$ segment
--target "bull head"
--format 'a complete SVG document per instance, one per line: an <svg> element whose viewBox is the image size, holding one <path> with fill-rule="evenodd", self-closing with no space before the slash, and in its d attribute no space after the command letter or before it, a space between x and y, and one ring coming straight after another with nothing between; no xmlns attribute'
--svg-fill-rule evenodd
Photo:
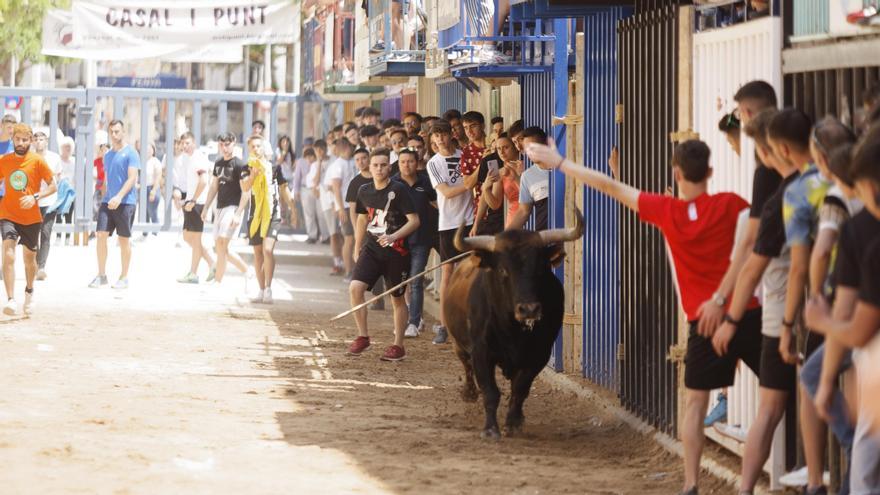
<svg viewBox="0 0 880 495"><path fill-rule="evenodd" d="M491 270L494 285L493 292L513 303L514 318L530 330L542 316L542 306L540 302L540 295L536 289L539 280L548 274L548 265L557 267L564 257L563 243L581 238L584 231L584 221L581 212L575 209L575 224L572 228L555 229L538 232L520 231L506 231L496 236L486 236L464 237L464 225L458 229L454 238L454 246L461 252L473 251L480 260L480 265Z"/></svg>

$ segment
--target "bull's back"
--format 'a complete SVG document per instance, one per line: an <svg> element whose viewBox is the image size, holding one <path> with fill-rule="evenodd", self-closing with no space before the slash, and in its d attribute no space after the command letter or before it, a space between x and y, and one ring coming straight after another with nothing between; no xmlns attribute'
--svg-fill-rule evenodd
<svg viewBox="0 0 880 495"><path fill-rule="evenodd" d="M475 278L480 272L478 259L473 255L460 262L450 278L445 297L444 314L448 329L459 346L466 350L470 350L470 342L468 324L468 303Z"/></svg>

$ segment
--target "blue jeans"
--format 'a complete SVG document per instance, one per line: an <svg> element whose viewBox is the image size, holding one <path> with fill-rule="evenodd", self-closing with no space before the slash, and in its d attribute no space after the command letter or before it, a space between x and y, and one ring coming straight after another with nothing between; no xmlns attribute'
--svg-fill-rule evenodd
<svg viewBox="0 0 880 495"><path fill-rule="evenodd" d="M158 208L160 195L158 192L154 201L149 201L149 196L153 190L153 186L147 186L147 223L159 224L158 213Z"/></svg>
<svg viewBox="0 0 880 495"><path fill-rule="evenodd" d="M409 311L409 323L417 326L421 323L423 309L424 297L424 277L419 277L411 282L410 287L411 289ZM431 249L430 245L410 245L411 264L410 273L413 275L420 273L425 269Z"/></svg>
<svg viewBox="0 0 880 495"><path fill-rule="evenodd" d="M845 495L849 493L849 464L851 458L856 426L851 423L847 414L845 400L840 390L835 389L829 413L831 419L828 424L847 454L847 475L843 476L839 494ZM804 364L801 371L800 380L811 399L816 396L822 371L822 363L824 355L824 343L812 353ZM837 371L838 376L852 366L852 351L847 351Z"/></svg>

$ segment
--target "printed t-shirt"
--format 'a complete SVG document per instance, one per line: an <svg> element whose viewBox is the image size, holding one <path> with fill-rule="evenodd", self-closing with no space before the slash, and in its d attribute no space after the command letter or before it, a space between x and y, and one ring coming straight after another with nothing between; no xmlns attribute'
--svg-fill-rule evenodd
<svg viewBox="0 0 880 495"><path fill-rule="evenodd" d="M36 153L28 152L25 156L21 157L13 153L0 157L0 178L7 184L6 193L0 201L0 219L8 220L20 225L31 225L43 221L36 201L32 208L22 209L19 202L23 196L36 194L40 190L41 182L51 182L53 175L45 160Z"/></svg>
<svg viewBox="0 0 880 495"><path fill-rule="evenodd" d="M657 226L664 234L673 260L674 270L679 289L682 306L689 321L697 320L699 307L713 296L730 265L730 258L734 245L738 219L741 212L749 208L749 203L734 193L703 194L689 202L680 199L657 194L643 193L638 198L639 216L642 221ZM751 298L748 308L755 308L759 306L757 299Z"/></svg>

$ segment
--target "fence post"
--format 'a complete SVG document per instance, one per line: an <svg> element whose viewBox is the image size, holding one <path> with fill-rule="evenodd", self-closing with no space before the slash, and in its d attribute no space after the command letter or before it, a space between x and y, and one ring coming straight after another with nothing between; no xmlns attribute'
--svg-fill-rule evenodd
<svg viewBox="0 0 880 495"><path fill-rule="evenodd" d="M172 204L172 200L174 184L174 172L175 152L174 148L175 132L175 117L176 115L175 100L167 99L167 109L165 135L166 139L165 188L164 194L165 200L165 205L163 219L163 230L169 230L171 226Z"/></svg>
<svg viewBox="0 0 880 495"><path fill-rule="evenodd" d="M137 209L138 213L138 221L142 223L146 221L146 212L148 199L146 175L146 165L150 143L149 140L149 99L145 98L141 98L140 118L140 142L141 146L139 151L141 164L140 172L138 178L138 182L140 186L140 192L137 198L138 205Z"/></svg>
<svg viewBox="0 0 880 495"><path fill-rule="evenodd" d="M76 118L77 124L75 151L76 155L75 164L79 164L74 173L74 185L76 192L81 190L82 194L75 198L73 214L73 223L72 227L75 240L81 230L82 220L85 216L87 203L88 192L86 188L86 176L91 176L91 164L88 151L89 146L94 146L94 138L93 103L87 96L84 101L78 101Z"/></svg>

